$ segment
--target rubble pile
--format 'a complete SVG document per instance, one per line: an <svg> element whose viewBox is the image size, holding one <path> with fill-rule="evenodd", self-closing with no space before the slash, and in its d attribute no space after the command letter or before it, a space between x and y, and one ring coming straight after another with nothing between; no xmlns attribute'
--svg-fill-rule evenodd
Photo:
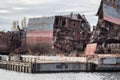
<svg viewBox="0 0 120 80"><path fill-rule="evenodd" d="M116 0L101 0L101 3L97 13L98 18L98 22L96 26L94 27L93 32L93 41L91 42L95 43L98 43L98 47L96 53L104 53L102 54L111 53L120 53L120 1Z"/></svg>
<svg viewBox="0 0 120 80"><path fill-rule="evenodd" d="M79 14L74 14L73 16L72 12L70 16L55 16L54 29L53 28L54 44L54 48L58 49L56 50L62 50L60 51L71 53L69 52L75 51L79 51L83 52L86 46L86 44L90 42L91 33L90 32L90 26L86 19L84 15L82 16Z"/></svg>

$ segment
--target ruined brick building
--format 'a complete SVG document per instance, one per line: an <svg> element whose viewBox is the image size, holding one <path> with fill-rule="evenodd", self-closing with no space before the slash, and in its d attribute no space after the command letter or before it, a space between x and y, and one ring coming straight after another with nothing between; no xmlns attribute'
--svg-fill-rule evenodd
<svg viewBox="0 0 120 80"><path fill-rule="evenodd" d="M83 52L86 46L86 43L87 45L90 41L91 34L90 30L90 26L87 20L84 15L76 14L73 15L71 12L71 15L65 16L57 16L55 17L54 30L53 35L54 33L54 47L59 50L66 52L76 51Z"/></svg>
<svg viewBox="0 0 120 80"><path fill-rule="evenodd" d="M100 6L97 13L98 18L98 22L96 26L94 26L93 33L93 41L91 42L98 43L98 52L96 53L120 53L120 0L101 0Z"/></svg>
<svg viewBox="0 0 120 80"><path fill-rule="evenodd" d="M80 52L84 51L84 50L86 46L90 41L91 34L90 30L90 26L87 20L84 15L76 14L71 13L70 15L62 15L50 17L31 18L30 18L28 22L27 33L27 44L30 45L43 45L45 47L46 51L49 50L48 47L54 49L56 51L64 52L69 53L73 51L80 51ZM48 51L49 53L51 52L49 51Z"/></svg>

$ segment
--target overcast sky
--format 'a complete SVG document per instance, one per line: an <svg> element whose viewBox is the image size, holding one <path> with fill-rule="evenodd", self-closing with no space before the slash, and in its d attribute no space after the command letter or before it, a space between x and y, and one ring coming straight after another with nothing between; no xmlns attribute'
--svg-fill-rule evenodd
<svg viewBox="0 0 120 80"><path fill-rule="evenodd" d="M1 30L5 30L7 31L11 29L13 19L14 20L19 20L19 21L23 19L23 17L27 17L28 18L33 17L50 16L59 15L70 14L71 12L76 13L78 13L86 15L87 18L90 23L91 26L96 25L97 17L95 17L95 15L98 9L100 2L100 0L0 0L0 32Z"/></svg>

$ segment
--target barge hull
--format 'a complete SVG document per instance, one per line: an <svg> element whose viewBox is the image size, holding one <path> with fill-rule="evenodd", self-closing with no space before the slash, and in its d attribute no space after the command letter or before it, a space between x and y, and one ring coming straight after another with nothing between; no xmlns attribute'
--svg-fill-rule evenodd
<svg viewBox="0 0 120 80"><path fill-rule="evenodd" d="M71 62L67 63L42 63L34 64L34 68L31 69L33 69L32 72L35 73L48 72L46 73L50 72L48 73L59 72L89 72L87 71L92 72L93 72L94 68L93 70L93 65L95 64L89 63L82 63L76 62L72 63L74 62Z"/></svg>

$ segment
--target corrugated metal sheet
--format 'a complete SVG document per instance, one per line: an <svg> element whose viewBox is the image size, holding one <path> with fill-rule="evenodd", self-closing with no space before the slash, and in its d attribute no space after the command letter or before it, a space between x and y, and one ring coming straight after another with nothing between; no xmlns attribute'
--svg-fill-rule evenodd
<svg viewBox="0 0 120 80"><path fill-rule="evenodd" d="M104 20L106 20L113 23L120 25L120 20L118 19L105 14L104 15Z"/></svg>
<svg viewBox="0 0 120 80"><path fill-rule="evenodd" d="M26 40L27 44L33 44L46 43L53 44L53 31L51 30L47 31L49 30L44 31L46 30L42 31L28 31L27 34L27 42Z"/></svg>
<svg viewBox="0 0 120 80"><path fill-rule="evenodd" d="M103 5L104 19L111 22L112 22L116 24L119 24L120 26L120 10L113 7L109 6L105 4Z"/></svg>
<svg viewBox="0 0 120 80"><path fill-rule="evenodd" d="M99 64L111 65L116 64L116 58L102 58L99 60Z"/></svg>
<svg viewBox="0 0 120 80"><path fill-rule="evenodd" d="M93 43L95 44L87 44L87 45L85 53L87 55L91 55L95 54L95 52L97 47L97 43Z"/></svg>
<svg viewBox="0 0 120 80"><path fill-rule="evenodd" d="M120 63L120 58L117 58L116 61L118 63Z"/></svg>
<svg viewBox="0 0 120 80"><path fill-rule="evenodd" d="M43 30L53 30L54 21L54 17L41 17L39 18L30 18L28 22L27 29L27 31L32 30L34 31L35 29L36 31Z"/></svg>
<svg viewBox="0 0 120 80"><path fill-rule="evenodd" d="M102 1L106 4L108 4L112 6L116 4L119 9L120 7L120 0L101 0ZM114 1L114 3L112 2Z"/></svg>
<svg viewBox="0 0 120 80"><path fill-rule="evenodd" d="M116 64L116 58L107 58L103 60L103 64Z"/></svg>

